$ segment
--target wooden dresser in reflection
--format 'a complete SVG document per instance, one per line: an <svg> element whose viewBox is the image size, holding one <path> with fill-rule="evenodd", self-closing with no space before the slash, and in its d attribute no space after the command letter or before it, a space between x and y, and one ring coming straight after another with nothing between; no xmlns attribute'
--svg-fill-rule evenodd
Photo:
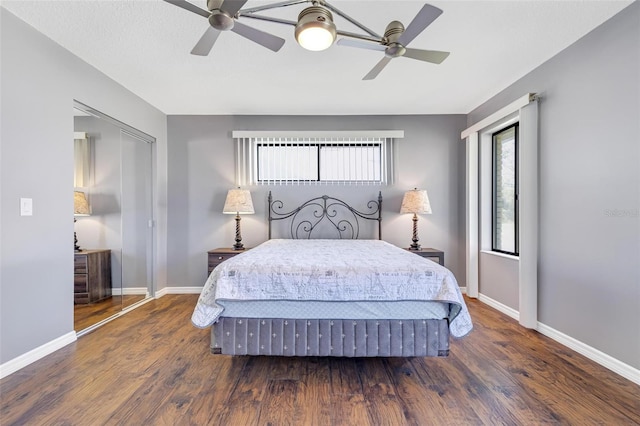
<svg viewBox="0 0 640 426"><path fill-rule="evenodd" d="M74 253L74 302L77 304L84 304L93 303L112 296L111 269L111 257L110 250L84 250Z"/></svg>

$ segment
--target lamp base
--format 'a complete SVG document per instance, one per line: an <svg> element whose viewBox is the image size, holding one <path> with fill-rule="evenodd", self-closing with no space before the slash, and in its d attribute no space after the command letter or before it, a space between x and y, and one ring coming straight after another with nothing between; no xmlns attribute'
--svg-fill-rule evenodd
<svg viewBox="0 0 640 426"><path fill-rule="evenodd" d="M419 241L418 236L418 226L417 228L418 219L417 214L414 213L412 221L413 221L413 226L412 230L413 232L412 239L413 243L410 245L409 250L417 251L421 249L421 245L417 242Z"/></svg>
<svg viewBox="0 0 640 426"><path fill-rule="evenodd" d="M235 217L236 225L236 236L235 240L236 242L233 246L233 250L239 251L245 249L241 241L242 240L241 235L240 221L241 219L239 214L236 214L236 219Z"/></svg>
<svg viewBox="0 0 640 426"><path fill-rule="evenodd" d="M78 244L77 236L75 230L74 232L74 252L79 252L81 251L81 247ZM74 223L75 225L76 220L74 217Z"/></svg>

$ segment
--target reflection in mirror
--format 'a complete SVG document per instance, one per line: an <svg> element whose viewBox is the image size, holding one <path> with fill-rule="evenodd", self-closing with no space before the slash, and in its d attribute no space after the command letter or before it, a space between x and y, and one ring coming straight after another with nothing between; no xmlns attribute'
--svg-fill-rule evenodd
<svg viewBox="0 0 640 426"><path fill-rule="evenodd" d="M87 187L91 184L89 182L90 156L90 142L88 138L88 134L85 132L74 132L74 187L78 188Z"/></svg>
<svg viewBox="0 0 640 426"><path fill-rule="evenodd" d="M151 144L144 140L122 129L120 133L121 149L121 165L122 185L121 189L122 235L122 281L123 303L124 307L134 304L150 296L150 291L152 281L152 262L143 262L142 259L152 259L152 193L152 169Z"/></svg>
<svg viewBox="0 0 640 426"><path fill-rule="evenodd" d="M80 103L74 102L74 191L83 193L90 207L90 214L76 218L75 230L81 251L74 251L74 330L88 332L105 320L118 315L124 308L152 296L152 230L148 225L152 217L152 184L151 167L153 138L116 120ZM134 146L129 135L136 135ZM138 270L148 271L142 277Z"/></svg>

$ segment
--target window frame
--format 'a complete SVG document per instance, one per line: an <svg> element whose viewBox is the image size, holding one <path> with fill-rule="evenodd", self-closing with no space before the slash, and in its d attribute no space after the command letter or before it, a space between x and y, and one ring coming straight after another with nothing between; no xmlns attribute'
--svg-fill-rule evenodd
<svg viewBox="0 0 640 426"><path fill-rule="evenodd" d="M491 195L491 251L504 254L519 257L519 126L519 120L491 133L491 177L492 181L491 186L492 190ZM510 251L497 248L497 228L496 224L497 220L497 179L496 136L513 128L514 130L514 209L514 251Z"/></svg>
<svg viewBox="0 0 640 426"><path fill-rule="evenodd" d="M324 140L306 141L302 140L298 141L291 140L283 142L275 141L257 141L255 144L255 156L256 160L254 166L255 184L261 185L274 183L297 184L328 184L381 185L388 183L388 176L387 164L389 155L387 151L393 146L385 147L388 142L388 138L378 138L378 140L369 140L355 141L346 139L344 140ZM315 161L317 165L317 173L314 179L276 179L268 177L261 179L261 169L260 148L263 147L274 147L279 146L288 147L301 146L309 146L318 147L315 151ZM322 179L323 172L322 165L322 147L372 147L377 148L379 158L374 167L373 174L380 177L377 179Z"/></svg>
<svg viewBox="0 0 640 426"><path fill-rule="evenodd" d="M328 141L366 142L373 140L382 142L382 174L378 183L357 182L352 183L340 182L336 184L349 186L364 185L393 185L397 178L398 167L396 163L398 144L405 136L404 130L361 130L233 130L231 134L235 147L235 182L237 186L266 185L262 183L258 183L255 171L256 157L256 143L263 142L284 142L289 141L299 143L306 141L315 141L319 140ZM292 183L292 185L332 185L328 182L309 182ZM265 183L271 185L288 185L288 182L275 182Z"/></svg>

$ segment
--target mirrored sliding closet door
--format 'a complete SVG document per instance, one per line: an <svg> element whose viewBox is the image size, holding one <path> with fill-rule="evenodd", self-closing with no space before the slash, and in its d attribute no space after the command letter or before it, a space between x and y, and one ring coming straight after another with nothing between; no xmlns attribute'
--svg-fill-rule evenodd
<svg viewBox="0 0 640 426"><path fill-rule="evenodd" d="M74 328L78 333L87 332L109 319L118 315L125 309L153 296L153 178L153 146L154 138L76 101L74 105L74 154L75 158L74 183Z"/></svg>

